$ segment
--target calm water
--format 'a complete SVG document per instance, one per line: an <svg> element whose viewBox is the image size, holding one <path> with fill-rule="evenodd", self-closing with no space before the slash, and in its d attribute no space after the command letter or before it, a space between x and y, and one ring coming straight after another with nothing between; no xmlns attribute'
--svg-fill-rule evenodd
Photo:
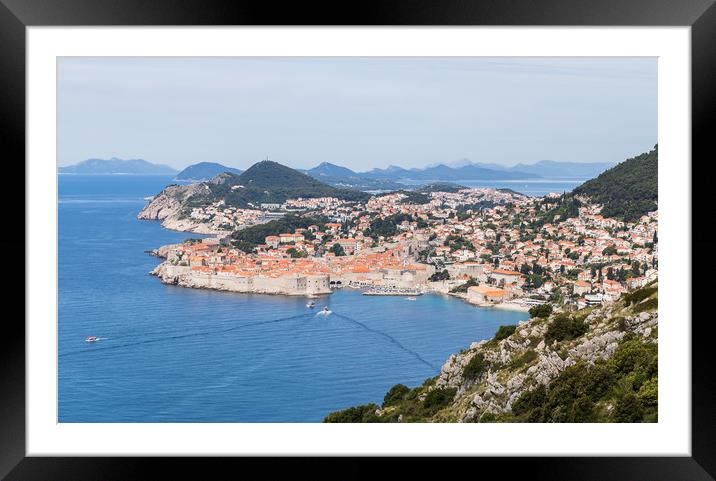
<svg viewBox="0 0 716 481"><path fill-rule="evenodd" d="M479 187L508 188L532 197L545 195L549 193L558 193L569 192L584 182L586 180L575 180L563 179L559 180L541 179L531 180L486 181L471 181L457 182L468 187Z"/></svg>
<svg viewBox="0 0 716 481"><path fill-rule="evenodd" d="M327 304L334 313L324 318L305 307L306 299L225 293L166 286L147 273L160 262L144 251L186 239L190 234L167 231L156 222L136 220L136 215L145 203L143 197L157 193L171 178L162 176L59 176L59 421L72 422L318 422L330 411L361 403L380 402L385 392L398 381L413 386L436 374L447 356L477 340L491 337L499 325L514 323L527 316L521 313L476 308L454 299L431 295L408 301L399 297L367 297L347 288L317 302L317 310ZM90 334L103 339L88 345L83 339Z"/></svg>
<svg viewBox="0 0 716 481"><path fill-rule="evenodd" d="M558 193L569 192L589 179L533 179L529 180L501 180L487 181L476 180L450 181L454 183L469 187L476 188L480 187L499 188L508 188L531 197L542 196L551 193Z"/></svg>

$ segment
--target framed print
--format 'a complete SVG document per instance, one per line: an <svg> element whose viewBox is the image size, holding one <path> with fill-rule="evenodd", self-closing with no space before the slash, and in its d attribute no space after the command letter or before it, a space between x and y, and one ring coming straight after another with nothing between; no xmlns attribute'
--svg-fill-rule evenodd
<svg viewBox="0 0 716 481"><path fill-rule="evenodd" d="M25 324L9 317L3 366L2 475L12 479L45 479L49 469L57 479L94 479L111 469L120 478L137 478L148 464L201 471L212 455L266 467L250 456L465 456L498 466L509 455L525 473L550 473L550 479L711 479L715 470L709 323L694 310L711 283L694 275L709 269L710 229L693 227L708 222L706 122L713 116L713 44L716 9L707 1L666 8L653 2L498 4L375 6L347 19L305 11L269 12L246 2L215 10L157 3L141 8L75 1L56 6L2 1L4 144L10 147L6 162L25 177L25 239L10 234L4 242L10 265L25 256ZM195 461L135 459L195 456ZM22 284L8 274L6 293Z"/></svg>

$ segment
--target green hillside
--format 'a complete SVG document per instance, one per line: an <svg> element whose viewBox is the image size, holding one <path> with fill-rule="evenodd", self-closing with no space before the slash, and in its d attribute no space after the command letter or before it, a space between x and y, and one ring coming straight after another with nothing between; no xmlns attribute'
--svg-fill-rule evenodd
<svg viewBox="0 0 716 481"><path fill-rule="evenodd" d="M606 217L614 217L630 222L637 220L643 215L657 209L658 193L658 145L651 151L627 160L604 172L596 178L586 182L573 190L573 194L586 196L595 202L603 205L602 215Z"/></svg>
<svg viewBox="0 0 716 481"><path fill-rule="evenodd" d="M226 205L243 208L252 206L257 207L264 203L282 203L291 198L305 198L334 197L349 201L365 201L371 196L366 193L349 189L342 189L330 186L314 179L307 175L272 161L263 161L255 164L240 175L225 173L221 174L205 184L208 188L203 192L192 197L187 204L188 207L203 205L219 200L224 200Z"/></svg>
<svg viewBox="0 0 716 481"><path fill-rule="evenodd" d="M279 219L273 220L266 223L255 225L247 228L234 231L231 235L232 245L240 249L245 252L252 252L258 244L263 244L267 236L276 236L283 233L290 233L300 228L306 229L311 225L316 225L323 229L328 219L320 217L301 216L290 214Z"/></svg>

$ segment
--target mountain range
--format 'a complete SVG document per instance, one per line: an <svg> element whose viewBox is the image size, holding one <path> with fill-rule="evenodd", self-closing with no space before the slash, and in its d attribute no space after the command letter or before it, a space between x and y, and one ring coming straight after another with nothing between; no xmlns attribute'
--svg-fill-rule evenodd
<svg viewBox="0 0 716 481"><path fill-rule="evenodd" d="M326 183L364 190L394 190L410 185L451 181L459 182L493 180L523 180L547 178L552 179L589 179L614 166L615 162L582 163L576 162L562 162L547 160L540 161L534 164L519 164L509 167L492 164L475 163L465 159L449 164L435 164L422 168L405 168L397 166L390 166L384 169L376 168L366 172L356 172L348 168L330 163L324 162L313 168L303 171L309 175Z"/></svg>
<svg viewBox="0 0 716 481"><path fill-rule="evenodd" d="M338 187L343 187L366 191L393 190L397 190L405 187L404 184L388 179L372 178L363 174L357 173L348 168L325 162L324 162L313 168L301 171L314 178L325 183Z"/></svg>
<svg viewBox="0 0 716 481"><path fill-rule="evenodd" d="M442 164L421 169L415 168L407 169L396 166L390 166L385 169L373 169L360 175L371 178L397 181L410 184L427 182L444 181L496 180L520 180L542 177L538 174L515 171L491 169L472 164L454 167Z"/></svg>
<svg viewBox="0 0 716 481"><path fill-rule="evenodd" d="M150 174L172 174L177 173L177 170L167 165L151 163L141 159L119 159L114 157L110 159L89 159L70 166L59 167L58 172L65 174L141 174L145 175Z"/></svg>
<svg viewBox="0 0 716 481"><path fill-rule="evenodd" d="M545 178L552 179L590 179L617 164L611 162L585 163L544 160L533 164L520 164L510 167L495 164L471 162L468 158L447 164L435 164L422 168L405 168L397 166L390 166L384 169L376 168L366 172L359 172L328 162L324 162L310 169L299 171L317 180L335 187L366 191L377 191L396 190L411 185L419 185L438 182L461 182L495 180L524 180ZM123 160L116 158L109 159L89 159L74 165L59 168L59 173L90 174L173 174L178 172L170 166L150 163L142 159ZM200 162L189 166L176 175L175 180L186 181L206 181L223 172L241 174L242 170L210 162Z"/></svg>

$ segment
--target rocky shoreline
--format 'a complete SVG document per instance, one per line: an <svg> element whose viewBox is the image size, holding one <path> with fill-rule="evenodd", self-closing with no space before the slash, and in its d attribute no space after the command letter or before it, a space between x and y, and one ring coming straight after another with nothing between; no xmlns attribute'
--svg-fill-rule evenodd
<svg viewBox="0 0 716 481"><path fill-rule="evenodd" d="M168 186L158 194L150 199L148 203L139 213L137 218L141 220L157 220L162 221L161 226L167 229L182 232L190 232L198 234L211 235L218 235L227 234L227 231L222 231L210 228L207 224L185 217L181 217L181 212L184 202L192 196L201 193L206 187L198 183L189 185L172 185Z"/></svg>
<svg viewBox="0 0 716 481"><path fill-rule="evenodd" d="M393 387L386 395L383 405L367 404L331 413L325 422L575 422L656 422L657 407L656 388L657 384L656 358L658 339L658 283L639 290L640 297L624 298L598 306L577 311L556 312L546 318L536 318L500 328L493 339L474 342L466 349L449 357L437 376L412 389L400 384ZM578 398L573 387L559 391L572 382L583 382L592 387ZM563 402L571 409L546 410L540 407L550 402L559 405ZM555 397L549 396L554 389Z"/></svg>
<svg viewBox="0 0 716 481"><path fill-rule="evenodd" d="M443 365L435 384L439 388L456 388L456 398L463 398L464 406L459 421L466 422L484 413L499 414L510 412L513 404L522 394L541 385L546 385L568 367L580 362L591 364L599 360L605 360L611 357L626 334L630 332L647 342L656 343L655 329L658 324L658 312L645 312L623 318L623 325L617 326L615 319L622 314L618 305L614 304L593 309L584 319L589 328L588 334L582 338L561 346L558 352L544 341L548 326L547 322L519 322L514 334L496 344L487 340L472 344L467 352L452 355ZM482 355L487 362L497 366L512 366L529 351L534 355L534 363L524 370L515 372L489 371L477 382L464 378L465 368L475 356Z"/></svg>

